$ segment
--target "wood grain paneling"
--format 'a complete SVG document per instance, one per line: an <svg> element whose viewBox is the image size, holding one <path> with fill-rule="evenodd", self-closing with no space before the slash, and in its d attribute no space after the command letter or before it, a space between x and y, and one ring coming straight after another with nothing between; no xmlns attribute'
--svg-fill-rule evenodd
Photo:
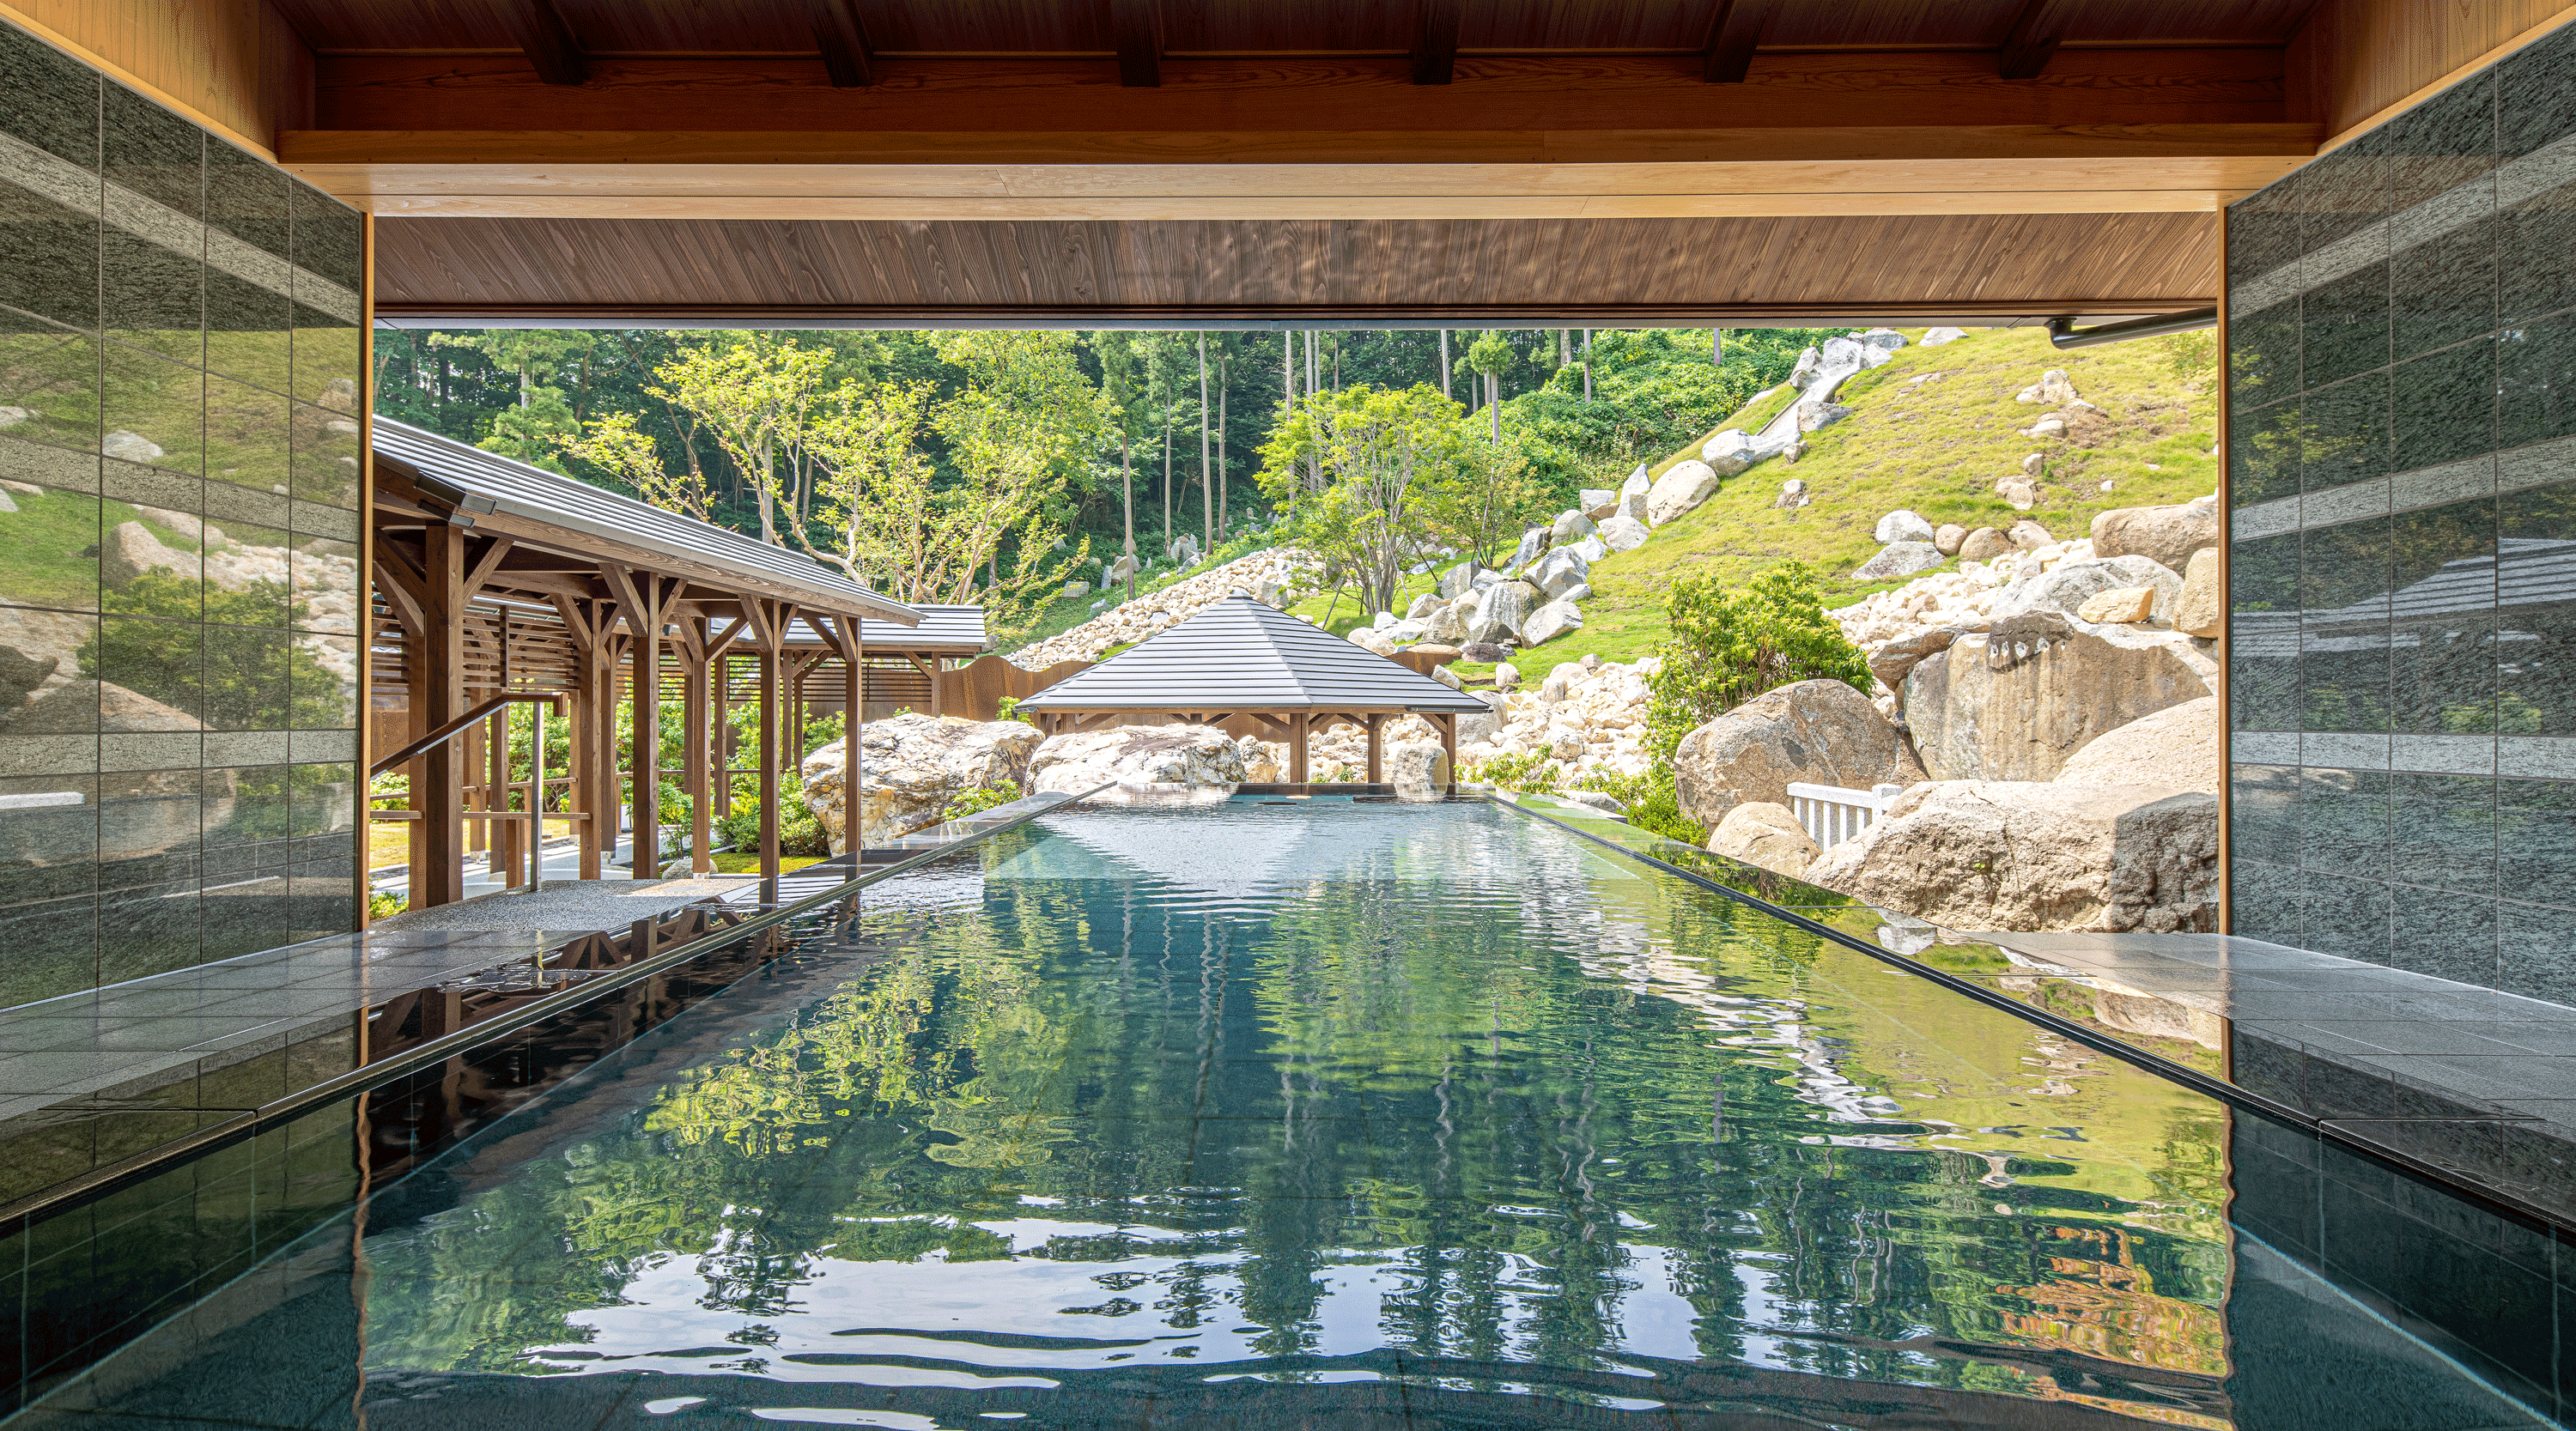
<svg viewBox="0 0 2576 1431"><path fill-rule="evenodd" d="M77 54L87 63L266 158L278 132L311 124L312 57L283 17L264 0L0 0L0 15Z"/></svg>
<svg viewBox="0 0 2576 1431"><path fill-rule="evenodd" d="M1743 85L1704 84L1696 57L1461 58L1451 85L1415 86L1405 57L1166 60L1156 89L1121 87L1113 65L1049 60L880 60L876 85L836 90L819 59L597 59L581 87L545 86L519 55L326 57L317 72L316 129L374 131L722 131L897 135L918 133L1165 134L1192 139L1207 160L1207 136L1350 131L1456 136L1592 131L1695 133L1748 129L2048 126L2081 133L2106 127L2274 124L2286 119L2281 52L2273 49L2182 48L2061 53L2037 79L2000 80L1990 55L1938 52L1760 55Z"/></svg>
<svg viewBox="0 0 2576 1431"><path fill-rule="evenodd" d="M2576 5L2564 0L2323 0L2290 45L2288 67L2294 117L2318 121L2333 142L2364 129L2549 30L2576 19Z"/></svg>
<svg viewBox="0 0 2576 1431"><path fill-rule="evenodd" d="M1233 319L1592 317L1603 323L1728 319L1997 317L2176 310L2209 302L2217 290L2214 215L2199 214L1480 222L878 223L493 219L379 220L378 314L389 317L796 322Z"/></svg>
<svg viewBox="0 0 2576 1431"><path fill-rule="evenodd" d="M1418 0L1164 0L1162 20L1165 54L1405 54L1412 43ZM1463 8L1460 43L1469 52L1697 54L1719 9L1718 0L1483 0ZM879 49L896 54L1113 54L1107 5L1043 0L859 0L859 15ZM693 0L554 0L569 25L592 53L812 53L814 45L797 0L752 0L724 5ZM2011 24L2023 0L1781 0L1767 45L1788 48L1824 46L1994 48ZM323 52L506 50L513 42L491 7L466 0L279 0L302 34ZM2069 43L2282 43L2304 14L2310 0L2085 0L2070 18Z"/></svg>

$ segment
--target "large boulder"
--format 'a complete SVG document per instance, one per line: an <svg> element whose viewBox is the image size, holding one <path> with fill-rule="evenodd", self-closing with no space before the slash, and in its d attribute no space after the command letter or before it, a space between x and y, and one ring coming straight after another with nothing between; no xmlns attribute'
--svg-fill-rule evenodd
<svg viewBox="0 0 2576 1431"><path fill-rule="evenodd" d="M1949 647L1966 628L1958 626L1937 626L1917 629L1882 642L1870 650L1867 657L1872 675L1892 690L1899 688L1906 675L1923 660Z"/></svg>
<svg viewBox="0 0 2576 1431"><path fill-rule="evenodd" d="M2184 504L2113 509L2098 513L2091 520L2091 535L2096 556L2141 555L2177 572L2187 567L2194 552L2216 546L2219 540L2219 513L2215 500L2206 497Z"/></svg>
<svg viewBox="0 0 2576 1431"><path fill-rule="evenodd" d="M1494 644L1517 638L1521 627L1543 599L1537 587L1525 581L1505 581L1488 587L1480 597L1468 625L1470 642Z"/></svg>
<svg viewBox="0 0 2576 1431"><path fill-rule="evenodd" d="M1989 527L1981 527L1970 532L1963 538L1957 554L1964 560L1988 562L2014 549L2013 545L1999 530Z"/></svg>
<svg viewBox="0 0 2576 1431"><path fill-rule="evenodd" d="M1525 529L1512 555L1500 566L1503 571L1517 571L1536 559L1546 548L1550 539L1550 529L1544 525Z"/></svg>
<svg viewBox="0 0 2576 1431"><path fill-rule="evenodd" d="M15 735L169 732L205 730L198 717L113 683L73 680L42 689L32 699L0 721L0 733Z"/></svg>
<svg viewBox="0 0 2576 1431"><path fill-rule="evenodd" d="M1457 564L1443 572L1437 582L1436 593L1440 598L1452 600L1472 590L1475 579L1480 569L1477 563L1472 559Z"/></svg>
<svg viewBox="0 0 2576 1431"><path fill-rule="evenodd" d="M1612 553L1632 550L1646 542L1651 531L1643 522L1623 514L1612 516L1599 524L1598 538Z"/></svg>
<svg viewBox="0 0 2576 1431"><path fill-rule="evenodd" d="M937 824L949 804L962 794L1008 781L1026 784L1042 738L1035 727L1018 721L984 722L907 713L862 724L860 732L861 773L859 794L863 842L875 843ZM800 767L806 806L817 816L835 853L844 853L846 782L843 742L835 740L808 755Z"/></svg>
<svg viewBox="0 0 2576 1431"><path fill-rule="evenodd" d="M121 589L140 576L153 570L164 570L193 581L202 575L201 559L197 554L177 551L160 542L141 522L128 520L113 527L100 547L101 578L108 587Z"/></svg>
<svg viewBox="0 0 2576 1431"><path fill-rule="evenodd" d="M2060 614L2044 613L1998 621L1989 632L1961 634L1947 649L1922 658L1904 677L1903 707L1924 768L1937 780L2045 781L2054 779L2073 755L2096 737L2152 713L2216 694L2222 677L2218 667L2191 639L2166 631L2127 626L2080 627Z"/></svg>
<svg viewBox="0 0 2576 1431"><path fill-rule="evenodd" d="M1525 577L1549 600L1560 599L1569 590L1588 581L1589 561L1582 553L1569 548L1562 548L1547 553Z"/></svg>
<svg viewBox="0 0 2576 1431"><path fill-rule="evenodd" d="M1535 647L1566 633L1583 627L1583 618L1578 608L1571 600L1556 600L1541 606L1532 613L1521 629L1520 640L1523 647Z"/></svg>
<svg viewBox="0 0 2576 1431"><path fill-rule="evenodd" d="M1757 464L1786 451L1795 441L1794 434L1785 433L1750 436L1737 429L1727 429L1716 434L1703 446L1700 460L1720 477L1737 475Z"/></svg>
<svg viewBox="0 0 2576 1431"><path fill-rule="evenodd" d="M1728 812L1706 845L1711 852L1797 879L1823 853L1789 807L1774 802L1757 801L1740 804Z"/></svg>
<svg viewBox="0 0 2576 1431"><path fill-rule="evenodd" d="M1969 533L1965 527L1955 524L1944 524L1936 529L1933 539L1936 549L1946 555L1956 555L1960 553Z"/></svg>
<svg viewBox="0 0 2576 1431"><path fill-rule="evenodd" d="M1907 540L1892 543L1851 573L1851 579L1858 581L1889 580L1938 567L1946 560L1931 542Z"/></svg>
<svg viewBox="0 0 2576 1431"><path fill-rule="evenodd" d="M1654 483L1646 496L1649 526L1660 526L1694 510L1717 492L1720 484L1716 473L1704 462L1688 459L1676 464Z"/></svg>
<svg viewBox="0 0 2576 1431"><path fill-rule="evenodd" d="M1130 726L1052 736L1036 747L1028 765L1030 787L1034 793L1082 793L1106 784L1126 786L1157 785L1199 787L1239 784L1250 778L1241 743L1214 727L1201 725Z"/></svg>
<svg viewBox="0 0 2576 1431"><path fill-rule="evenodd" d="M2174 602L2170 619L2174 629L2192 637L2215 638L2223 633L2226 619L2225 578L2220 550L2214 547L2205 547L2193 553L2183 576L2182 590Z"/></svg>
<svg viewBox="0 0 2576 1431"><path fill-rule="evenodd" d="M1936 543L1936 529L1929 521L1910 509L1897 509L1884 514L1874 528L1873 539L1884 545L1900 542Z"/></svg>
<svg viewBox="0 0 2576 1431"><path fill-rule="evenodd" d="M1640 462L1623 481L1618 491L1623 499L1631 496L1642 497L1650 490L1652 483L1649 465Z"/></svg>
<svg viewBox="0 0 2576 1431"><path fill-rule="evenodd" d="M1673 759L1679 807L1694 821L1714 830L1736 806L1755 800L1788 805L1787 784L1799 781L1867 790L1880 783L1911 783L1921 774L1896 729L1864 694L1840 681L1810 680L1775 688L1696 728L1682 739Z"/></svg>
<svg viewBox="0 0 2576 1431"><path fill-rule="evenodd" d="M1463 745L1488 740L1500 732L1509 717L1504 698L1498 691L1478 695L1489 707L1487 713L1458 716L1456 739ZM1499 668L1496 677L1497 686L1503 686ZM1515 670L1513 683L1517 684L1517 674Z"/></svg>
<svg viewBox="0 0 2576 1431"><path fill-rule="evenodd" d="M2030 562L1998 596L1992 609L1998 620L2040 611L2092 621L2081 614L2086 601L2109 591L2142 587L2153 589L2152 615L2167 615L2182 592L2181 577L2144 556L2125 556L2105 561L2063 563L2044 572Z"/></svg>
<svg viewBox="0 0 2576 1431"><path fill-rule="evenodd" d="M1595 522L1582 511L1570 509L1556 516L1550 530L1552 543L1559 545L1570 544L1590 536L1597 528Z"/></svg>
<svg viewBox="0 0 2576 1431"><path fill-rule="evenodd" d="M2068 759L2056 777L2057 783L2108 786L2165 784L2185 789L2217 792L2222 778L2224 747L2217 696L2207 696L2158 711L2097 736Z"/></svg>
<svg viewBox="0 0 2576 1431"><path fill-rule="evenodd" d="M2204 931L2214 929L2219 885L2217 798L2167 785L2103 786L1994 781L1938 781L1910 787L1868 830L1826 852L1803 877L1877 907L1962 931Z"/></svg>
<svg viewBox="0 0 2576 1431"><path fill-rule="evenodd" d="M1597 523L1617 513L1619 494L1615 489L1586 489L1578 490L1577 509Z"/></svg>
<svg viewBox="0 0 2576 1431"><path fill-rule="evenodd" d="M1367 627L1354 629L1348 638L1352 643L1381 656L1392 657L1397 645L1386 632Z"/></svg>
<svg viewBox="0 0 2576 1431"><path fill-rule="evenodd" d="M1469 599L1443 605L1434 611L1424 625L1424 640L1451 645L1461 645L1469 639L1469 619L1475 608L1474 600Z"/></svg>

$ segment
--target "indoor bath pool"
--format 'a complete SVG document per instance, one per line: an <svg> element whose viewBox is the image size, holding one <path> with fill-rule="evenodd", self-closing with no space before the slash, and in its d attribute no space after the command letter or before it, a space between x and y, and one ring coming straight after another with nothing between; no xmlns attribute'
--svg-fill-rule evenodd
<svg viewBox="0 0 2576 1431"><path fill-rule="evenodd" d="M16 1427L647 1427L1648 1426L2446 1431L2554 1425L2570 1262L2549 1236L1503 805L1238 800L1178 809L1071 807L865 890L854 917L806 928L766 973L735 982L189 1297L85 1370L33 1382ZM85 1222L20 1237L21 1337L118 1259L191 1256L180 1214L120 1223L92 1208ZM384 1146L363 1108L317 1135L363 1160Z"/></svg>

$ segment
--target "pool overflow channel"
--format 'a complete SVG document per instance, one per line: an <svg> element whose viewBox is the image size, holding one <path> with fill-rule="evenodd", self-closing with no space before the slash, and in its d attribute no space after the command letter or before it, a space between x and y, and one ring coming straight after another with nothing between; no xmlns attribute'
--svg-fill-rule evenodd
<svg viewBox="0 0 2576 1431"><path fill-rule="evenodd" d="M1028 828L1035 819L1055 814L1061 822L1085 808L1068 801L1048 809L1017 812L1008 822L971 831L964 840L907 855L899 865L874 866L858 877L765 912L740 927L635 962L586 981L583 986L513 1009L506 1026L477 1025L408 1051L401 1065L364 1070L318 1088L293 1107L264 1110L256 1126L229 1130L221 1140L195 1151L192 1161L156 1175L135 1174L114 1186L89 1189L75 1207L57 1209L57 1217L27 1216L11 1229L20 1242L21 1257L0 1262L0 1273L18 1281L17 1296L9 1299L22 1307L18 1341L24 1349L16 1393L27 1399L57 1393L37 1410L117 1410L108 1404L83 1405L78 1373L158 1323L277 1260L332 1258L364 1243L366 1227L384 1226L383 1215L368 1216L388 1198L399 1205L406 1176L489 1144L473 1135L489 1129L496 1138L509 1131L501 1126L524 1109L538 1124L510 1140L539 1136L548 1093L603 1063L619 1062L621 1081L636 1082L648 1094L663 1087L655 1077L675 1077L681 1066L710 1056L680 1017L713 999L734 995L762 1000L760 1008L736 1007L729 1022L710 1011L700 1021L715 1021L738 1041L745 1029L775 1021L762 1012L775 1004L796 1004L828 985L856 986L869 964L826 957L803 969L800 951L812 945L850 942L866 915L853 896L906 875L932 881L974 860L998 857L1006 870L1025 866L1063 838ZM2043 1366L2039 1382L2054 1418L2030 1419L2040 1409L2026 1400L2027 1388L1989 1405L1984 1392L1926 1391L1923 1377L1872 1380L1867 1373L1845 1369L1856 1400L1838 1400L1830 1377L1820 1386L1807 1372L1764 1366L1781 1358L1753 1355L1723 1375L1710 1371L1704 1357L1697 1364L1641 1354L1605 1377L1597 1369L1522 1366L1508 1358L1416 1358L1417 1365L1405 1370L1405 1358L1345 1360L1338 1370L1299 1359L1255 1356L1259 1336L1226 1359L1229 1365L1249 1358L1256 1364L1199 1380L1209 1387L1256 1381L1269 1389L1261 1412L1240 1401L1198 1404L1158 1380L1150 1386L1130 1378L1125 1389L1087 1398L1090 1409L1079 1415L1048 1399L1011 1401L1027 1409L966 1412L1015 1418L1035 1414L1033 1424L1134 1425L1200 1406L1200 1415L1253 1414L1260 1421L1274 1414L1343 1414L1367 1409L1354 1399L1360 1386L1449 1392L1458 1412L1500 1418L1490 1424L1560 1424L1567 1412L1683 1411L1694 1405L1713 1413L1733 1404L1746 1418L1726 1425L1815 1424L1810 1415L1822 1416L1827 1425L1899 1424L1885 1418L1937 1414L1959 1425L2292 1425L2227 1419L2227 1396L2274 1406L2285 1393L2280 1387L2237 1386L2243 1377L2208 1384L2233 1392L2192 1391L2180 1382L2158 1391L2157 1378L2173 1368L2047 1353L2048 1337L2013 1364L2023 1372ZM2544 1267L2543 1278L2559 1290L2545 1298L2549 1326L2539 1337L2546 1356L2535 1362L2528 1349L2475 1346L2480 1329L2466 1323L2452 1326L2416 1303L2365 1288L2359 1297L2331 1284L2326 1273L2333 1259L2317 1255L2318 1229L2296 1227L2297 1212L2285 1214L2287 1220L2258 1237L2245 1224L2234 1229L2236 1256L2242 1266L2260 1268L2248 1305L2268 1297L2287 1316L2298 1310L2298 1298L2345 1298L2365 1332L2341 1328L2337 1345L2349 1359L2356 1337L2383 1336L2396 1351L2384 1352L2405 1379L2439 1378L2441 1367L2464 1379L2458 1385L2445 1385L2434 1400L2445 1410L2432 1421L2408 1422L2433 1426L2546 1425L2559 1412L2556 1344L2563 1339L2566 1310L2576 1299L2564 1286L2576 1266L2558 1229L2548 1222L2516 1216L2496 1223L2493 1212L2463 1202L2460 1210L2492 1223L2486 1242L2497 1242L2493 1228L2509 1222L2526 1235L2516 1244L2528 1265L2534 1247ZM2268 1150L2303 1164L2311 1181L2337 1156L2351 1157L2331 1136L2319 1137L2315 1121L2064 1019L2051 1016L1891 953L1825 924L1558 818L1525 807L1513 811L1531 826L1581 838L1570 848L1599 848L1623 856L1656 877L1677 877L1691 888L1714 892L1762 920L1927 979L2030 1024L2247 1111L2231 1138L2240 1151ZM49 1227L63 1229L49 1244L58 1254L82 1235L103 1240L114 1235L119 1213L134 1217L152 1208L167 1209L188 1203L200 1225L194 1229L203 1238L203 1223L223 1215L209 1192L229 1180L247 1180L271 1195L252 1219L256 1229L246 1243L233 1247L198 1246L174 1253L166 1287L138 1282L129 1264L120 1276L101 1280L86 1304L73 1306L54 1301L32 1275ZM1164 872L1159 883L1149 877L1138 888L1151 887L1166 907L1158 912L1168 941L1175 918L1197 920L1203 937L1224 937L1219 925L1270 918L1274 910L1189 887L1191 861L1205 857L1184 847L1193 843L1188 830L1138 826L1127 833L1152 839L1145 863ZM614 1398L597 1406L553 1376L479 1380L482 1397L507 1394L512 1400L480 1402L493 1415L606 1414ZM763 1420L807 1420L849 1425L935 1426L940 1414L957 1415L956 1404L926 1412L817 1408L811 1416L774 1408L755 1413ZM420 1394L419 1416L399 1414L403 1406L381 1405L358 1423L377 1426L470 1424L454 1417L467 1409L453 1400L432 1416L439 1395L454 1397L458 1387L435 1378L393 1376L433 1388ZM1241 810L1260 810L1284 803L1304 808L1305 816L1261 815L1264 819L1401 818L1416 812L1387 809L1362 816L1362 807L1383 802L1284 799L1268 793L1231 802ZM1014 1378L983 1373L909 1373L874 1385L943 1386L970 1390L1014 1384ZM2320 1393L2314 1400L2321 1417L2330 1413L2341 1420L2301 1418L2296 1424L2366 1431L2365 1423L2351 1420L2348 1393ZM1200 1022L1240 1017L1222 1009L1228 975L1201 967ZM936 919L880 934L880 954L936 934ZM647 1420L708 1402L708 1397L662 1397L640 1402ZM1724 1135L1727 1108L1723 1091L1708 1105L1706 1138L1714 1156ZM336 1221L356 1217L338 1251L315 1251L314 1230ZM1401 943L1401 929L1364 924L1341 935L1365 946L1371 939ZM1655 1396L1620 1396L1620 1377L1661 1378L1666 1383ZM1890 1116L1863 1101L1843 1108L1868 1141L1873 1118ZM2238 1344L2260 1348L2268 1338L2278 1344L2292 1329L2273 1326L2258 1333L2236 1328ZM1212 1208L1226 1200L1217 1193L1176 1186L1159 1200L1188 1206L1192 1198L1213 1197ZM1098 880L1099 870L1078 863L1043 877L1060 880ZM1091 1280L1120 1287L1152 1284L1147 1273L1122 1273ZM1131 1316L1139 1309L1130 1298L1113 1297L1100 1315ZM2390 1162L2375 1149L2361 1147L2352 1167L2382 1167ZM1491 1036L1498 1057L1505 1043L1505 1020L1497 1003ZM774 984L782 999L738 992L755 984ZM1475 796L1452 797L1448 804L1512 805ZM1294 1073L1293 1066L1280 1073L1284 1081L1298 1076L1329 1082L1329 1072ZM1335 1062L1330 1046L1309 1053L1327 1071ZM2444 1194L2430 1187L2417 1187L2417 1201L2438 1203ZM1319 868L1302 877L1327 881L1350 872ZM586 1369L569 1351L570 1365L545 1365L548 1372ZM984 1336L980 1341L1005 1345L1017 1344L1007 1332ZM1540 1216L1539 1208L1496 1209L1507 1216ZM599 1093L576 1086L565 1091L576 1102ZM2011 1186L2004 1161L1987 1178ZM1497 845L1510 845L1509 823L1493 834ZM366 1276L364 1256L347 1270L353 1278ZM1019 1200L1037 1208L1062 1201L1045 1197ZM1231 1119L1198 1109L1197 1115L1231 1127ZM1017 1383L1066 1384L1046 1377L1020 1378ZM2385 1378L2388 1369L2365 1367L2360 1376ZM1441 1108L1449 1108L1447 1074L1442 1077ZM1882 1356L1911 1356L1891 1342ZM759 1329L746 1329L745 1337L756 1352ZM679 1385L666 1366L653 1374ZM1582 974L1596 984L1602 970L1585 969ZM1344 1387L1346 1391L1320 1396L1316 1388ZM1207 980L1220 1007L1211 1013ZM1166 818L1192 819L1191 812L1169 812ZM1155 1237L1143 1237L1135 1245L1149 1250ZM1564 951L1528 951L1552 959ZM1342 803L1346 812L1329 812L1329 804ZM1037 1346L1048 1338L1019 1338ZM1127 1360L1131 1354L1113 1354L1109 1360ZM309 1424L343 1424L327 1418ZM1673 1400L1676 1386L1689 1393Z"/></svg>

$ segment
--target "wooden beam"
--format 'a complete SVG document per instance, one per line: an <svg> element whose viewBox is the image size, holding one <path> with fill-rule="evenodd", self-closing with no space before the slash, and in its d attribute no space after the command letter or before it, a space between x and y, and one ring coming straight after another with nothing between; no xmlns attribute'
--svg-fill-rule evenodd
<svg viewBox="0 0 2576 1431"><path fill-rule="evenodd" d="M514 545L514 539L506 534L484 539L478 554L473 557L464 580L464 592L469 599L484 588Z"/></svg>
<svg viewBox="0 0 2576 1431"><path fill-rule="evenodd" d="M1998 50L1997 75L2005 81L2026 81L2038 78L2061 44L2069 9L2063 0L2025 0Z"/></svg>
<svg viewBox="0 0 2576 1431"><path fill-rule="evenodd" d="M550 0L503 0L502 15L544 85L577 87L585 84L589 77L588 67L574 34Z"/></svg>
<svg viewBox="0 0 2576 1431"><path fill-rule="evenodd" d="M1458 49L1461 0L1419 0L1416 18L1415 37L1411 53L1412 83L1418 86L1448 85L1453 82Z"/></svg>
<svg viewBox="0 0 2576 1431"><path fill-rule="evenodd" d="M1159 0L1108 0L1113 44L1116 53L1120 86L1128 88L1158 88L1161 84L1162 31Z"/></svg>
<svg viewBox="0 0 2576 1431"><path fill-rule="evenodd" d="M852 0L809 0L809 20L831 84L837 89L862 88L874 84L872 49Z"/></svg>
<svg viewBox="0 0 2576 1431"><path fill-rule="evenodd" d="M1776 0L1722 0L1702 52L1702 81L1714 84L1741 84L1748 78L1750 63L1776 12Z"/></svg>

